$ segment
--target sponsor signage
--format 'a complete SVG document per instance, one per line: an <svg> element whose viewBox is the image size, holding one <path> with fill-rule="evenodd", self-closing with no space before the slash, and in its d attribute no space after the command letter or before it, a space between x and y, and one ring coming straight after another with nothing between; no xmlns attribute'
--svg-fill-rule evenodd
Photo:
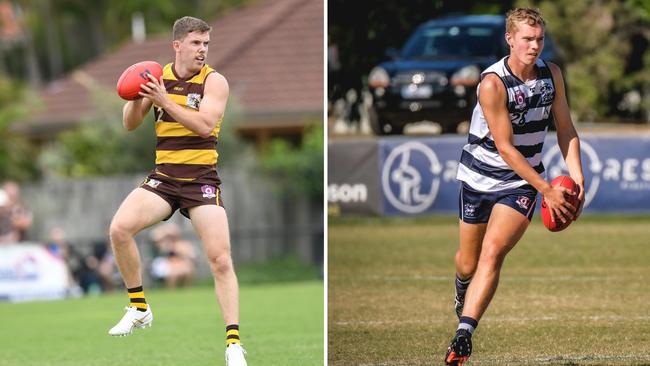
<svg viewBox="0 0 650 366"><path fill-rule="evenodd" d="M451 137L423 138L391 137L376 140L367 140L363 149L334 141L329 144L329 182L328 193L330 203L335 202L341 205L341 212L364 212L388 215L414 215L434 213L457 213L459 184L455 178L462 147L466 142L466 137ZM650 136L617 136L581 134L581 152L585 182L585 212L610 212L645 213L650 212ZM542 159L548 180L560 175L569 175L554 133L550 132L545 142ZM366 209L347 210L362 204ZM374 149L367 145L372 141ZM345 168L339 171L339 165Z"/></svg>
<svg viewBox="0 0 650 366"><path fill-rule="evenodd" d="M68 274L66 266L61 258L52 254L41 245L21 243L0 246L0 301L20 301L54 299L60 299L65 297L68 286Z"/></svg>
<svg viewBox="0 0 650 366"><path fill-rule="evenodd" d="M366 139L364 140L350 140L330 142L328 146L328 211L333 214L346 213L377 214L382 214L380 202L379 183L376 178L378 163L377 144L375 139Z"/></svg>

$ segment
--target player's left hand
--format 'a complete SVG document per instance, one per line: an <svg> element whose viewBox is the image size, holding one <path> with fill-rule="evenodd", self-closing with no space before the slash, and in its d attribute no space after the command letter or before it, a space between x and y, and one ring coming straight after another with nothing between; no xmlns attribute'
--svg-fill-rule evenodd
<svg viewBox="0 0 650 366"><path fill-rule="evenodd" d="M156 105L160 106L164 106L164 103L168 100L167 95L162 76L161 76L159 80L152 75L148 73L147 77L151 80L145 84L141 84L141 89L144 90L138 93L142 96L149 99Z"/></svg>

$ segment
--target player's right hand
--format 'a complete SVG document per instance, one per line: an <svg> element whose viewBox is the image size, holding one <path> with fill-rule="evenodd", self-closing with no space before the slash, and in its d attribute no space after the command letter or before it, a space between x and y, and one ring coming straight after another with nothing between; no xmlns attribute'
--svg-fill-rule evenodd
<svg viewBox="0 0 650 366"><path fill-rule="evenodd" d="M564 223L574 219L576 212L576 207L575 207L565 199L565 194L572 195L577 193L573 192L566 188L561 186L553 186L543 195L551 215L551 219L554 223L558 219Z"/></svg>

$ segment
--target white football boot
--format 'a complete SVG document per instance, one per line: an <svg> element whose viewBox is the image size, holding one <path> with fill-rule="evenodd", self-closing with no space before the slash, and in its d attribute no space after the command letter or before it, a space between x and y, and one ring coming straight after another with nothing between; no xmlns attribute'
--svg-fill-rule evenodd
<svg viewBox="0 0 650 366"><path fill-rule="evenodd" d="M247 366L247 361L246 363L245 356L246 352L240 344L230 344L226 349L225 354L226 366Z"/></svg>
<svg viewBox="0 0 650 366"><path fill-rule="evenodd" d="M145 312L138 311L136 307L126 307L126 313L118 323L107 332L112 336L125 336L130 335L135 328L143 328L152 326L153 317L150 304Z"/></svg>

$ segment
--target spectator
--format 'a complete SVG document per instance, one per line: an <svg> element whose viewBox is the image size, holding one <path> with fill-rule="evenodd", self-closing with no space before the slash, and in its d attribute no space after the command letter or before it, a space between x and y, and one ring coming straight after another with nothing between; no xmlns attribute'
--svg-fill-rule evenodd
<svg viewBox="0 0 650 366"><path fill-rule="evenodd" d="M174 288L178 285L190 285L193 280L196 256L194 248L190 242L180 237L180 228L175 223L166 223L151 231L151 238L159 255L152 261L151 270L152 278L163 281L168 288Z"/></svg>
<svg viewBox="0 0 650 366"><path fill-rule="evenodd" d="M112 254L108 249L108 243L104 240L97 240L92 243L92 253L85 258L84 263L88 271L90 271L94 274L93 278L98 281L102 291L112 291L115 287L115 280L116 270L114 258Z"/></svg>
<svg viewBox="0 0 650 366"><path fill-rule="evenodd" d="M46 244L46 248L55 256L61 258L64 262L68 271L68 288L71 296L77 297L81 295L82 289L86 293L86 289L83 285L82 279L79 275L82 264L82 255L72 247L67 240L65 230L59 227L55 227L50 230L48 242Z"/></svg>
<svg viewBox="0 0 650 366"><path fill-rule="evenodd" d="M9 200L8 196L4 190L0 188L0 245L5 244L13 243L14 241L11 219L11 212L9 204Z"/></svg>
<svg viewBox="0 0 650 366"><path fill-rule="evenodd" d="M27 231L32 224L33 217L32 213L24 203L22 200L20 192L20 186L14 181L6 181L2 187L8 198L8 202L11 218L11 223L14 240L19 242L26 240L26 235Z"/></svg>

